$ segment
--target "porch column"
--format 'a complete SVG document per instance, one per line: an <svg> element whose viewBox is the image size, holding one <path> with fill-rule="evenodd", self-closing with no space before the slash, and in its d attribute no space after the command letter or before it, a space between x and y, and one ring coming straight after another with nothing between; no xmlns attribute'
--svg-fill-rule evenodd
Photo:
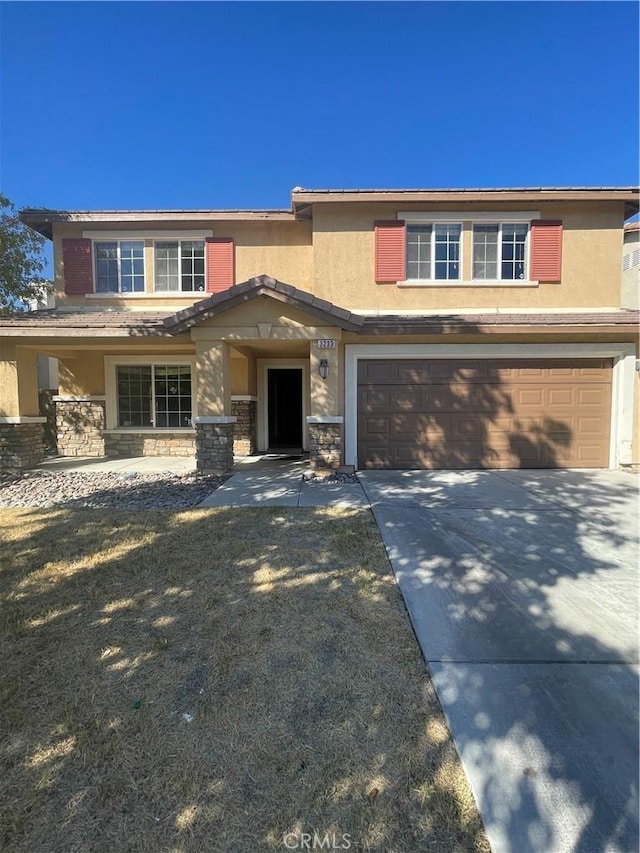
<svg viewBox="0 0 640 853"><path fill-rule="evenodd" d="M46 418L39 415L39 407L37 373L37 352L18 347L11 342L0 342L0 470L19 470L32 467L40 462L43 456L43 428Z"/></svg>
<svg viewBox="0 0 640 853"><path fill-rule="evenodd" d="M338 414L340 407L339 401L340 375L339 340L340 334L337 329L335 346L331 348L320 348L317 341L311 341L310 350L310 370L311 414L307 419L309 435L310 465L315 468L337 468L342 464L343 446L342 432L343 426L343 417Z"/></svg>
<svg viewBox="0 0 640 853"><path fill-rule="evenodd" d="M196 464L198 472L207 473L223 473L233 466L233 435L236 418L231 415L231 378L230 345L222 341L196 341L196 391L197 415L193 420L196 431Z"/></svg>

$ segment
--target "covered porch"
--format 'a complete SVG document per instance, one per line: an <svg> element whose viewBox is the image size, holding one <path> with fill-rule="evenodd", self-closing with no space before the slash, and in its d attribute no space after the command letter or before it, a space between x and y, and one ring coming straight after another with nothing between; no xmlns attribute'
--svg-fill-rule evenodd
<svg viewBox="0 0 640 853"><path fill-rule="evenodd" d="M219 473L231 469L233 457L269 452L308 452L311 466L336 468L343 463L343 330L357 330L360 318L263 275L171 315L125 312L41 312L15 319L0 353L2 400L0 415L0 465L5 469L26 469L39 463L43 455L42 439L45 421L38 404L37 363L38 354L58 359L59 387L54 397L57 453L64 457L184 456L194 458L198 471Z"/></svg>

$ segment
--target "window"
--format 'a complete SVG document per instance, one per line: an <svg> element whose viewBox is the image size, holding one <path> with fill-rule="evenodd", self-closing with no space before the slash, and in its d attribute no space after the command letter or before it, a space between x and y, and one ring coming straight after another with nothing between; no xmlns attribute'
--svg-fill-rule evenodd
<svg viewBox="0 0 640 853"><path fill-rule="evenodd" d="M526 223L490 223L473 225L473 280L524 280L528 278L527 265L527 243L529 227Z"/></svg>
<svg viewBox="0 0 640 853"><path fill-rule="evenodd" d="M192 410L191 369L190 365L144 365L118 365L116 369L117 404L118 415L117 426L127 428L183 428L191 426Z"/></svg>
<svg viewBox="0 0 640 853"><path fill-rule="evenodd" d="M460 278L460 258L461 224L438 223L436 224L407 224L407 266L406 275L407 279L455 280Z"/></svg>
<svg viewBox="0 0 640 853"><path fill-rule="evenodd" d="M144 241L121 241L99 242L94 243L96 272L96 293L123 293L144 292Z"/></svg>
<svg viewBox="0 0 640 853"><path fill-rule="evenodd" d="M197 291L204 292L205 288L205 240L174 240L172 241L156 241L155 246L155 292Z"/></svg>

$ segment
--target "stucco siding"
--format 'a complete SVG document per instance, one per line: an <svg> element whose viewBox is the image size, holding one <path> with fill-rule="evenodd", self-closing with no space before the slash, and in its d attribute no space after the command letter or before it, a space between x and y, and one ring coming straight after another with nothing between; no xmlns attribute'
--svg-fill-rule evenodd
<svg viewBox="0 0 640 853"><path fill-rule="evenodd" d="M581 204L544 204L537 207L542 219L562 219L564 227L562 281L525 288L517 284L500 286L464 285L401 287L395 284L376 284L374 277L374 222L392 219L402 212L429 210L418 205L346 204L321 204L314 211L314 260L315 294L352 310L431 310L458 311L468 309L512 308L531 309L620 307L621 264L623 205L613 202L596 206ZM471 229L465 224L463 235L463 280L471 277ZM523 205L498 205L466 206L471 218L474 210L503 212L522 209ZM460 212L460 206L437 206L437 212Z"/></svg>

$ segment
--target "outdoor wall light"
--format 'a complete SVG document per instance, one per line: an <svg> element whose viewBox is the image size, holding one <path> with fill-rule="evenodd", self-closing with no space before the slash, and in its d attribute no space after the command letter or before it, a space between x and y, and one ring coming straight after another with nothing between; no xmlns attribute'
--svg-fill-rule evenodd
<svg viewBox="0 0 640 853"><path fill-rule="evenodd" d="M322 379L325 380L327 379L329 372L329 364L327 359L321 359L319 362L319 373Z"/></svg>

